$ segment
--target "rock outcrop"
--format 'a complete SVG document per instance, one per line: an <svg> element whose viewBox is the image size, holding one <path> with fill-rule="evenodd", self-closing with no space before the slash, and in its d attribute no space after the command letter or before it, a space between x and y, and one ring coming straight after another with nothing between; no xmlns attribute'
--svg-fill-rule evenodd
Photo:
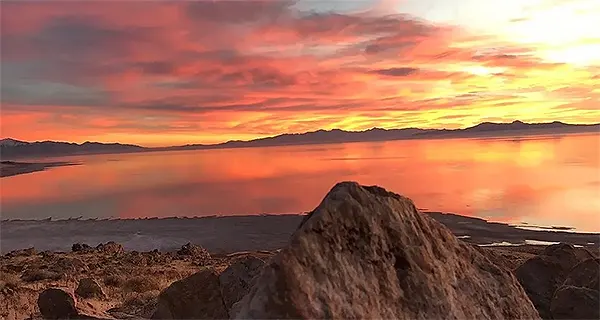
<svg viewBox="0 0 600 320"><path fill-rule="evenodd" d="M515 275L543 319L552 319L550 308L552 299L556 291L563 283L572 268L580 262L593 256L587 250L580 248L576 248L571 245L563 243L549 246L539 255L529 259L515 270Z"/></svg>
<svg viewBox="0 0 600 320"><path fill-rule="evenodd" d="M163 291L159 295L157 308L151 319L223 319L228 318L228 314L224 305L220 289L220 284L218 274L210 268L206 268L189 277L175 282Z"/></svg>
<svg viewBox="0 0 600 320"><path fill-rule="evenodd" d="M290 243L265 268L248 294L235 306L239 311L233 316L240 319L296 318L429 319L537 319L539 315L521 287L509 271L497 266L472 247L456 239L448 229L417 210L411 200L377 187L366 187L350 182L344 182L336 185L293 235Z"/></svg>
<svg viewBox="0 0 600 320"><path fill-rule="evenodd" d="M221 292L226 309L229 310L233 305L240 300L247 294L254 283L254 281L261 271L265 264L264 260L251 255L241 258L233 263L219 275Z"/></svg>
<svg viewBox="0 0 600 320"><path fill-rule="evenodd" d="M119 254L124 253L124 249L122 245L114 242L110 241L106 243L101 243L95 248L99 251L109 254Z"/></svg>
<svg viewBox="0 0 600 320"><path fill-rule="evenodd" d="M562 286L557 289L552 298L550 305L550 312L553 319L600 319L600 260L599 258L585 260L576 265L569 273Z"/></svg>
<svg viewBox="0 0 600 320"><path fill-rule="evenodd" d="M200 246L189 243L187 243L180 248L177 252L178 255L183 256L188 256L194 259L198 264L202 266L207 264L211 259L209 252L204 248Z"/></svg>
<svg viewBox="0 0 600 320"><path fill-rule="evenodd" d="M82 253L86 252L90 252L94 250L92 247L84 243L76 243L72 245L72 252L82 252Z"/></svg>

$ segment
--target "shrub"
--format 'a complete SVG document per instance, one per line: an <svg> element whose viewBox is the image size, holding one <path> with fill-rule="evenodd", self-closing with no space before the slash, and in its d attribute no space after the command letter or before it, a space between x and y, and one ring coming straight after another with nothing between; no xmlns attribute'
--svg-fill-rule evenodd
<svg viewBox="0 0 600 320"><path fill-rule="evenodd" d="M103 277L103 281L105 285L113 287L122 287L126 279L125 278L125 277L118 275L107 275Z"/></svg>
<svg viewBox="0 0 600 320"><path fill-rule="evenodd" d="M161 290L161 284L157 278L152 276L138 276L126 280L123 287L125 291L141 293L156 290Z"/></svg>
<svg viewBox="0 0 600 320"><path fill-rule="evenodd" d="M25 271L21 277L22 280L27 282L31 282L47 280L58 280L62 278L62 275L56 272L44 269L27 269Z"/></svg>
<svg viewBox="0 0 600 320"><path fill-rule="evenodd" d="M5 289L6 288L13 289L13 290L19 287L21 281L17 275L11 273L1 272L0 273L0 291Z"/></svg>

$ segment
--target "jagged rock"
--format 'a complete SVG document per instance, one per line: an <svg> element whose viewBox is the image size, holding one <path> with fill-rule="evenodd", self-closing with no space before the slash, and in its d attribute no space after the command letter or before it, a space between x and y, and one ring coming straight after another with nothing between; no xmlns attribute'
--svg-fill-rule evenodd
<svg viewBox="0 0 600 320"><path fill-rule="evenodd" d="M75 292L80 297L88 299L92 298L101 299L105 299L106 297L105 292L104 294L102 287L98 283L98 282L91 278L82 278L79 282Z"/></svg>
<svg viewBox="0 0 600 320"><path fill-rule="evenodd" d="M175 282L163 291L159 295L157 308L151 319L223 319L228 318L228 314L225 308L221 294L220 287L219 278L215 271L209 268L206 268L187 278Z"/></svg>
<svg viewBox="0 0 600 320"><path fill-rule="evenodd" d="M51 270L43 269L35 267L25 269L21 277L21 279L26 282L32 282L48 280L57 280L61 279L64 275L63 273L59 273L55 271Z"/></svg>
<svg viewBox="0 0 600 320"><path fill-rule="evenodd" d="M570 270L578 263L583 260L592 256L587 250L580 248L576 248L569 244L562 243L549 246L539 255L529 259L515 270L515 274L522 286L543 319L551 319L550 303L555 292L564 281Z"/></svg>
<svg viewBox="0 0 600 320"><path fill-rule="evenodd" d="M209 252L204 248L200 246L188 243L181 247L181 249L177 251L177 254L181 256L189 256L193 258L198 264L198 265L203 266L209 263L211 259Z"/></svg>
<svg viewBox="0 0 600 320"><path fill-rule="evenodd" d="M219 275L222 296L226 308L229 310L232 306L246 295L253 284L253 281L260 273L265 264L264 260L254 256L247 256L238 260L233 263Z"/></svg>
<svg viewBox="0 0 600 320"><path fill-rule="evenodd" d="M552 319L600 319L600 310L599 306L600 302L599 291L591 289L567 285L559 288L554 295L550 305L550 310Z"/></svg>
<svg viewBox="0 0 600 320"><path fill-rule="evenodd" d="M84 243L76 243L72 245L72 252L88 252L93 250L94 249L90 246Z"/></svg>
<svg viewBox="0 0 600 320"><path fill-rule="evenodd" d="M120 254L124 252L124 249L122 245L114 242L110 241L105 244L101 243L96 247L96 249L102 252L110 254Z"/></svg>
<svg viewBox="0 0 600 320"><path fill-rule="evenodd" d="M15 250L9 252L6 256L10 257L23 256L32 256L37 254L37 252L35 248L34 247L30 247L30 248Z"/></svg>
<svg viewBox="0 0 600 320"><path fill-rule="evenodd" d="M76 301L72 294L64 290L57 288L50 288L43 291L39 294L37 302L40 312L45 319L72 319L77 318L78 314L76 306Z"/></svg>
<svg viewBox="0 0 600 320"><path fill-rule="evenodd" d="M71 274L80 272L88 269L86 264L80 259L72 257L60 257L53 262L49 262L50 269L58 273L63 274Z"/></svg>
<svg viewBox="0 0 600 320"><path fill-rule="evenodd" d="M553 295L550 305L550 311L553 319L600 319L600 259L596 258L584 260L571 269L562 286Z"/></svg>
<svg viewBox="0 0 600 320"><path fill-rule="evenodd" d="M274 318L407 319L539 319L539 315L512 274L508 270L498 267L476 250L454 237L444 226L418 211L410 199L391 193L380 187L365 187L349 181L336 185L293 235L290 243L265 268L248 294L232 308L239 310L233 317L241 319L258 318L263 319Z"/></svg>

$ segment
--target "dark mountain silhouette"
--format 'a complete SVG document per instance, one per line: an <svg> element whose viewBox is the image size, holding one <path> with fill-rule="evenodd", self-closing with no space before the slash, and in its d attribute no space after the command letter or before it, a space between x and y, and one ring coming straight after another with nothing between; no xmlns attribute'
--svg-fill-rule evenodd
<svg viewBox="0 0 600 320"><path fill-rule="evenodd" d="M213 145L194 144L162 148L166 150L185 149L230 148L241 147L257 147L272 146L291 145L314 144L339 143L346 142L359 142L378 141L408 139L419 133L424 133L435 129L402 128L404 129L389 129L373 128L365 131L347 131L338 129L328 130L321 129L316 131L295 134L283 134L275 136L244 141L235 140Z"/></svg>
<svg viewBox="0 0 600 320"><path fill-rule="evenodd" d="M600 132L600 124L568 124L557 121L546 123L525 123L521 121L515 121L510 123L496 123L486 122L464 129L421 129L417 128L387 129L375 128L363 131L347 131L338 129L317 131L295 134L285 134L246 141L235 140L217 144L191 144L179 146L152 148L148 148L129 144L86 142L82 144L50 141L36 142L31 143L8 138L0 140L0 157L5 159L23 157L53 156L83 154L140 152L149 151L162 151L254 147L312 144L319 144L353 142L383 141L390 140L465 137L475 138L480 137L522 136L548 134L557 134L595 132Z"/></svg>
<svg viewBox="0 0 600 320"><path fill-rule="evenodd" d="M446 130L448 129L430 131L417 134L420 136L445 136L449 135L456 136L469 136L476 137L486 133L491 133L499 135L512 134L518 133L523 135L542 134L588 132L600 131L600 124L568 124L558 121L547 123L526 123L517 120L510 123L500 123L484 122L469 128L462 129Z"/></svg>
<svg viewBox="0 0 600 320"><path fill-rule="evenodd" d="M68 155L87 154L112 153L117 153L143 151L147 149L143 147L135 145L111 143L86 142L81 144L64 142L46 141L33 142L31 143L8 138L0 140L0 157L4 159L8 158L23 157L34 157L45 156L43 157Z"/></svg>

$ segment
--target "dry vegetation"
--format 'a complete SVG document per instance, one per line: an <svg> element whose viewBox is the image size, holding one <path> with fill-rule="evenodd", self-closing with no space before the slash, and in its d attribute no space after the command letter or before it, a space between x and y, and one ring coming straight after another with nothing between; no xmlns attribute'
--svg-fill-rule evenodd
<svg viewBox="0 0 600 320"><path fill-rule="evenodd" d="M104 310L110 310L146 317L152 313L158 294L171 283L186 277L200 270L205 263L191 256L183 256L172 253L147 252L143 253L135 252L107 253L96 251L81 253L52 253L46 252L38 253L33 250L24 250L0 257L0 319L23 319L39 317L36 303L39 292L50 287L61 287L74 291L81 278L93 278L100 284L108 299L102 300L86 299L85 304L89 307ZM226 259L214 258L209 263L221 268Z"/></svg>

